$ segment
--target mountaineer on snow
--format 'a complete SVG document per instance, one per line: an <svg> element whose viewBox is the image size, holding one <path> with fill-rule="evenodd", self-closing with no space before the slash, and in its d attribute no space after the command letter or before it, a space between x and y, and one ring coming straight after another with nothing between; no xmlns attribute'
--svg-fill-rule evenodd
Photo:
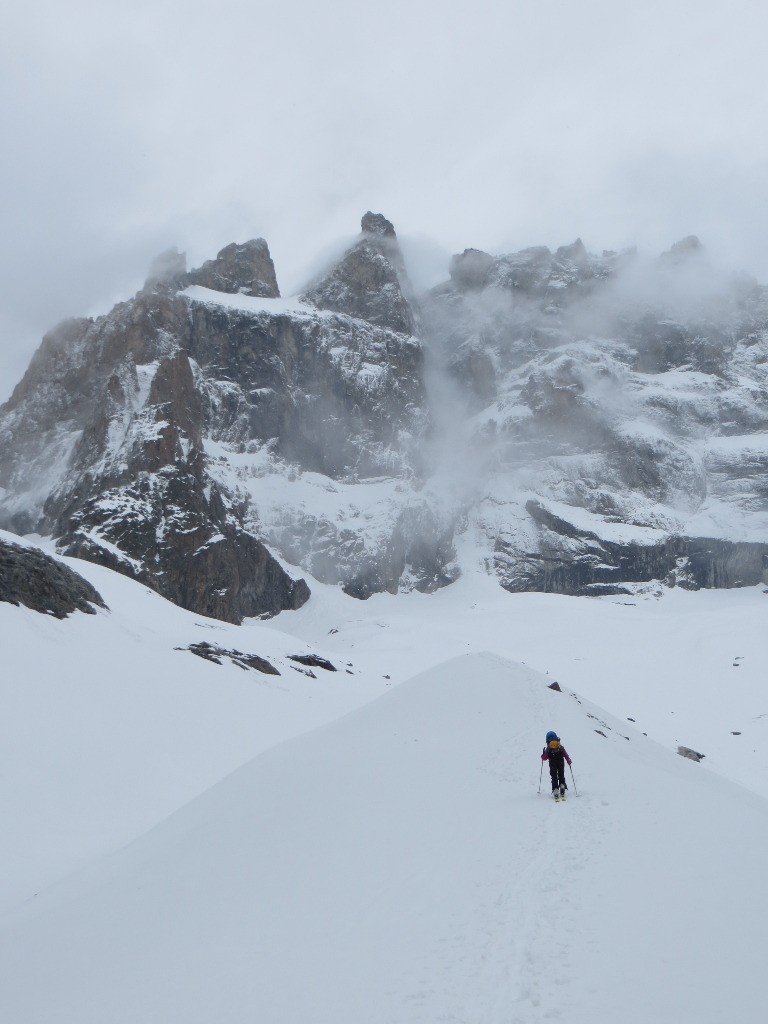
<svg viewBox="0 0 768 1024"><path fill-rule="evenodd" d="M554 730L546 733L546 743L541 756L541 761L548 761L552 785L552 794L555 799L565 798L567 787L565 780L564 767L565 761L570 767L572 763L571 759Z"/></svg>

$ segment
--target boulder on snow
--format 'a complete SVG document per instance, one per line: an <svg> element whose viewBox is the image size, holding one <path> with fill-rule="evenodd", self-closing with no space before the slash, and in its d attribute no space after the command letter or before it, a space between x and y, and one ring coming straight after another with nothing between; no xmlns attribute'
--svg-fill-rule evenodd
<svg viewBox="0 0 768 1024"><path fill-rule="evenodd" d="M679 755L697 762L701 761L706 755L696 751L689 747L680 745L677 750Z"/></svg>
<svg viewBox="0 0 768 1024"><path fill-rule="evenodd" d="M105 608L105 602L93 586L71 569L40 551L0 540L0 601L24 606L41 613L50 614L58 618L64 618L72 612L77 610L94 615L93 605Z"/></svg>
<svg viewBox="0 0 768 1024"><path fill-rule="evenodd" d="M317 655L307 654L309 655L288 655L288 659L299 664L304 666L321 668L327 671L336 672L336 668L329 660Z"/></svg>
<svg viewBox="0 0 768 1024"><path fill-rule="evenodd" d="M185 648L175 648L179 650L187 650L199 657L218 665L222 665L222 659L227 659L240 668L255 670L264 674L275 675L280 675L279 670L272 665L269 661L257 655L249 654L241 652L236 649L226 649L206 641L191 644Z"/></svg>

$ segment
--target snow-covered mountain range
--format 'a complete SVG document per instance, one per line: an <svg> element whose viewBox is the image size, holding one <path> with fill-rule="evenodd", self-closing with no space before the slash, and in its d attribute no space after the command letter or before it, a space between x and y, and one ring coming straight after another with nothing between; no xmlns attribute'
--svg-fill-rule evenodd
<svg viewBox="0 0 768 1024"><path fill-rule="evenodd" d="M585 594L628 593L647 586L729 587L761 582L768 559L768 289L715 269L694 237L650 261L633 252L589 254L580 241L554 251L540 247L498 257L469 248L451 260L449 281L424 295L414 293L393 226L382 215L367 213L358 242L297 298L282 299L266 241L230 245L197 270L189 271L175 250L158 258L142 291L101 318L65 322L48 335L0 415L0 525L19 533L54 537L60 550L118 569L189 609L231 621L300 606L309 596L304 574L363 598L380 591L437 590L479 564L507 590Z"/></svg>

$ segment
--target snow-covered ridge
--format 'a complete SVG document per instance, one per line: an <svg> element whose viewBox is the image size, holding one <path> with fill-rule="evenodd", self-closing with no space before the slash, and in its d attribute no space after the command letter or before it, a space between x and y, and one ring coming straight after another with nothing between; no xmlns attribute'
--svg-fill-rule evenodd
<svg viewBox="0 0 768 1024"><path fill-rule="evenodd" d="M296 612L236 626L184 611L142 585L94 564L67 559L103 596L109 609L61 620L0 602L0 635L6 662L0 681L0 764L4 827L0 844L0 1015L19 1024L46 1024L66 1012L80 1024L182 1015L192 1024L239 1024L243 1015L280 1022L313 1016L328 1024L454 1017L525 1024L552 1019L565 1003L575 1024L626 1017L628 993L641 1021L687 1018L719 1024L734 1008L758 1015L760 936L766 910L762 878L768 790L764 669L768 651L765 588L690 593L662 590L592 601L547 594L504 594L481 566L435 594L374 595L365 603L312 579L313 599ZM574 761L566 805L551 802L539 755L547 728L557 729ZM563 940L554 965L540 950L551 949L553 919ZM247 668L250 656L267 659L280 676ZM706 754L700 765L676 756L681 744ZM336 667L306 669L307 658ZM716 957L719 970L701 972Z"/></svg>
<svg viewBox="0 0 768 1024"><path fill-rule="evenodd" d="M574 1024L628 1017L634 1021L688 1018L715 1024L733 1012L760 1013L760 941L766 909L761 851L768 832L765 802L665 750L573 692L553 693L540 673L493 655L480 653L445 662L356 712L262 754L112 858L97 861L0 926L0 1006L9 1020L42 1024L65 1005L81 1024L129 1024L157 1012L196 1024L239 1022L245 1014L273 1021L316 1019L326 1024L451 1019L528 1022L552 1019L565 1003ZM538 771L543 729L555 723L575 762L564 806L549 801ZM702 962L719 966L702 974Z"/></svg>
<svg viewBox="0 0 768 1024"><path fill-rule="evenodd" d="M234 294L218 291L198 285L189 285L178 294L195 302L208 303L252 313L267 313L273 315L285 315L314 317L328 315L327 311L320 310L301 300L297 297L285 298L258 297L238 293Z"/></svg>

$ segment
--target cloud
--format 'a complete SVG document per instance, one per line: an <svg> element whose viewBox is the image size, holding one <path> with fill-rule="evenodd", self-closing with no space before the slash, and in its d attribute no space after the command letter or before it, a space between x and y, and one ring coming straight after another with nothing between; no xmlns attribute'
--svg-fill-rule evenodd
<svg viewBox="0 0 768 1024"><path fill-rule="evenodd" d="M283 292L297 290L317 264L317 254L353 234L365 209L382 210L402 235L422 240L419 268L436 275L425 253L476 246L499 252L537 243L555 246L580 235L595 250L638 244L657 251L692 232L725 257L768 280L768 258L762 236L768 151L762 45L768 26L768 13L750 0L696 4L648 2L637 8L598 0L461 4L431 0L393 0L383 7L336 0L323 5L297 0L271 5L226 1L216 5L170 0L117 5L45 1L6 12L0 51L0 120L6 158L0 167L0 210L4 233L0 254L0 395L8 394L44 331L62 317L102 311L140 286L151 257L171 244L187 250L191 264L202 262L230 241L263 235L270 243Z"/></svg>

